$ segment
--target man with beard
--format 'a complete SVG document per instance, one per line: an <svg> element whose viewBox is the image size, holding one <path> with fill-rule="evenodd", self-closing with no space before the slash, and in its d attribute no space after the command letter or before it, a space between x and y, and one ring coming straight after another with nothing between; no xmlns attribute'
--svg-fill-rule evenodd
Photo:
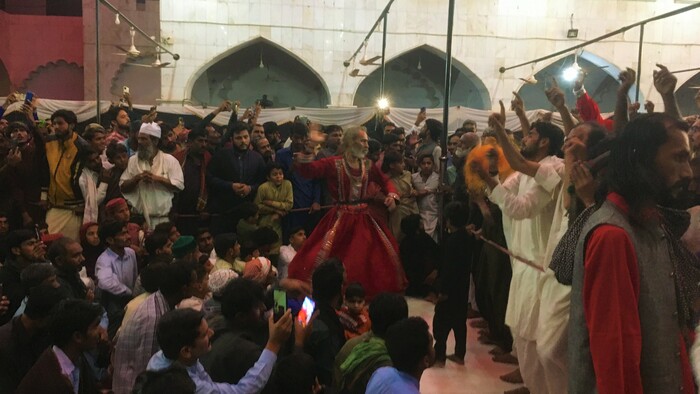
<svg viewBox="0 0 700 394"><path fill-rule="evenodd" d="M67 237L63 237L53 242L48 251L47 257L53 264L56 268L56 273L57 279L60 285L59 289L62 295L66 298L71 298L86 299L88 291L85 285L81 279L79 273L83 266L85 259L83 255L83 249L80 243Z"/></svg>
<svg viewBox="0 0 700 394"><path fill-rule="evenodd" d="M178 161L182 169L184 180L184 189L176 196L174 211L178 213L176 220L177 227L183 234L194 235L198 228L205 226L207 201L208 193L206 179L206 171L212 156L206 149L207 145L206 133L200 129L194 129L188 135L187 148L177 152L173 155Z"/></svg>
<svg viewBox="0 0 700 394"><path fill-rule="evenodd" d="M429 154L433 156L433 171L439 172L440 164L440 158L442 153L441 148L438 144L438 141L443 132L443 127L442 123L434 119L427 119L418 136L421 140L421 143L416 152L415 157L420 157L426 154Z"/></svg>
<svg viewBox="0 0 700 394"><path fill-rule="evenodd" d="M110 125L111 127L109 132L105 138L105 144L107 145L112 141L116 141L120 143L128 139L131 128L131 121L128 110L127 108L114 106L109 109L107 116L110 120Z"/></svg>
<svg viewBox="0 0 700 394"><path fill-rule="evenodd" d="M539 168L534 177L521 172L514 173L501 184L497 178L491 178L481 166L476 166L479 174L485 181L491 191L490 200L499 206L503 214L504 233L508 247L514 254L543 265L553 219L563 170L563 161L556 156L560 151L565 137L563 131L552 123L534 122L530 131L523 139L521 153L524 158L539 164ZM512 332L520 368L520 374L527 388L534 393L547 393L547 382L544 369L540 361L537 349L539 299L538 284L542 275L541 271L517 261L512 261L512 276L505 319ZM490 121L494 126L497 120L492 115Z"/></svg>
<svg viewBox="0 0 700 394"><path fill-rule="evenodd" d="M142 123L138 137L139 148L136 156L130 157L127 168L119 179L122 192L127 201L133 206L134 211L144 216L148 229L153 229L157 224L169 221L168 216L171 210L173 197L176 192L184 189L183 172L178 161L174 157L159 150L158 145L161 135L161 128L156 123Z"/></svg>
<svg viewBox="0 0 700 394"><path fill-rule="evenodd" d="M271 145L268 139L264 137L260 137L256 138L253 138L253 146L254 150L260 154L263 158L266 165L267 166L275 161L275 153L272 149Z"/></svg>
<svg viewBox="0 0 700 394"><path fill-rule="evenodd" d="M325 133L328 134L324 145L317 155L317 159L334 156L338 154L338 149L340 145L342 138L343 134L343 130L341 126L337 125L330 125L325 128Z"/></svg>
<svg viewBox="0 0 700 394"><path fill-rule="evenodd" d="M258 153L249 149L250 139L247 125L242 122L236 122L230 127L232 147L218 150L209 164L207 175L207 182L209 190L208 200L209 212L216 215L212 219L210 228L214 234L229 232L235 232L234 208L243 201L248 201L252 202L258 187L265 179L265 164L262 156Z"/></svg>
<svg viewBox="0 0 700 394"><path fill-rule="evenodd" d="M20 305L26 294L26 290L22 284L20 276L21 272L30 264L43 261L44 251L42 243L36 238L36 234L32 231L28 230L15 230L8 235L7 245L10 252L5 263L0 269L0 284L3 290L2 299L2 304L9 300L9 305L2 305L7 307L6 312L0 316L0 325L7 323L13 316Z"/></svg>
<svg viewBox="0 0 700 394"><path fill-rule="evenodd" d="M369 185L376 186L386 197L382 202L389 210L393 210L399 197L394 187L384 174L366 158L369 143L366 130L361 127L347 129L343 137L341 148L343 155L314 161L314 156L301 154L295 156L294 169L302 176L309 178L323 178L328 182L329 192L337 205L330 209L296 255L289 267L289 278L305 281L310 279L315 268L320 263L330 258L335 257L341 260L346 268L348 282L360 282L365 289L369 299L382 291L399 292L406 287L406 279L398 257L398 246L385 221L375 216L368 203L375 201L370 195Z"/></svg>
<svg viewBox="0 0 700 394"><path fill-rule="evenodd" d="M47 199L50 207L46 215L46 221L49 233L54 234L60 233L73 239L79 239L79 230L82 223L82 206L83 202L77 180L79 176L79 153L90 145L74 131L78 121L75 113L65 110L58 110L52 114L51 119L53 125L54 133L50 139L45 143L46 155L48 165L49 179Z"/></svg>
<svg viewBox="0 0 700 394"><path fill-rule="evenodd" d="M688 224L688 214L667 207L673 205L680 188L690 182L692 174L689 164L690 150L685 123L665 114L640 115L628 124L611 150L607 179L610 192L602 205L585 224L576 248L571 301L571 316L569 336L569 393L667 392L671 389L685 393L696 392L684 337L693 327L696 305L700 295L697 285L700 275L695 258L679 241Z"/></svg>
<svg viewBox="0 0 700 394"><path fill-rule="evenodd" d="M294 155L305 151L309 133L309 128L303 123L299 122L295 122L292 127L290 138L291 138L291 145L287 148L282 149L277 152L276 158L276 162L282 166L284 173L284 178L290 181L292 185L294 200L292 209L305 209L308 211L292 212L283 218L283 232L282 239L288 239L292 228L300 227L304 228L308 235L311 233L318 222L319 218L315 213L320 211L321 204L321 184L319 180L308 178L299 173L293 165Z"/></svg>

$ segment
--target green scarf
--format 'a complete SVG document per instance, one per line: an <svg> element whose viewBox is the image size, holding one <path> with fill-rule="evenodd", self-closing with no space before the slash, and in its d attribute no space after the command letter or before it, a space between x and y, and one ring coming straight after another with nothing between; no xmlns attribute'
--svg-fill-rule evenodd
<svg viewBox="0 0 700 394"><path fill-rule="evenodd" d="M362 342L355 347L340 367L341 372L344 380L351 375L357 375L360 369L364 369L378 364L391 365L391 361L386 348L384 340L376 336L372 336L367 340Z"/></svg>

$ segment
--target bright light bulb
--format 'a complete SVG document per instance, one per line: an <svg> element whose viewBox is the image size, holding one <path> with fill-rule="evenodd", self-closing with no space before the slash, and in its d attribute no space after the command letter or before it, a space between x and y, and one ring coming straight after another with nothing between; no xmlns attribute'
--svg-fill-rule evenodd
<svg viewBox="0 0 700 394"><path fill-rule="evenodd" d="M378 108L383 110L389 108L389 102L387 98L381 97L383 98L378 99L377 104Z"/></svg>
<svg viewBox="0 0 700 394"><path fill-rule="evenodd" d="M572 82L578 78L581 70L580 66L575 62L573 65L563 71L562 76L562 77L565 81Z"/></svg>
<svg viewBox="0 0 700 394"><path fill-rule="evenodd" d="M121 21L120 23L119 13L115 14L115 25L120 25Z"/></svg>

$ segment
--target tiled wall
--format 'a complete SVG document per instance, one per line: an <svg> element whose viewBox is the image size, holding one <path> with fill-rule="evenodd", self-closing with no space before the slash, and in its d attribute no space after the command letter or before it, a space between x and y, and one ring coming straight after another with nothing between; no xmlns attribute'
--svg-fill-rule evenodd
<svg viewBox="0 0 700 394"><path fill-rule="evenodd" d="M349 106L362 78L350 78L343 63L360 44L385 5L385 0L233 0L160 0L161 34L173 38L173 50L182 56L175 69L162 69L162 95L165 100L180 101L188 98L195 80L209 65L251 39L263 37L283 47L307 63L325 82L331 94L332 105ZM616 0L456 0L453 55L482 79L495 103L500 99L509 98L510 92L520 86L519 78L531 73L531 65L499 74L498 67L518 64L571 46L640 20L685 6L670 0L646 1ZM687 13L647 25L642 66L642 90L648 98L661 102L651 90L653 65L660 61L673 70L696 66L700 57L696 54L700 27L696 23L700 8ZM447 0L398 0L393 4L388 21L387 60L425 43L444 51L447 16ZM628 66L636 68L639 28L585 48L621 68ZM369 39L368 56L381 53L381 31ZM579 35L577 40L566 39L572 12ZM557 59L552 59L535 65L536 71ZM679 85L693 75L678 74ZM362 74L370 73L374 67L360 67Z"/></svg>

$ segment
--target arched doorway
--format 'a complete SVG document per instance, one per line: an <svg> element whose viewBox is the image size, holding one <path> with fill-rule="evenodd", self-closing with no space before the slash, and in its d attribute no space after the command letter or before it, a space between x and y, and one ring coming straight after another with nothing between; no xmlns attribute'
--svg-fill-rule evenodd
<svg viewBox="0 0 700 394"><path fill-rule="evenodd" d="M418 108L423 107L434 108L443 106L444 96L445 53L426 44L406 52L386 62L385 89L385 96L388 97L392 106L406 108ZM467 67L453 58L451 77L451 105L459 105L471 108L482 109L491 109L489 93L482 81ZM359 107L375 106L379 95L381 76L381 69L377 68L366 77L360 84L355 94L353 104Z"/></svg>
<svg viewBox="0 0 700 394"><path fill-rule="evenodd" d="M686 116L699 113L700 111L696 105L695 100L695 96L700 88L700 73L696 73L676 90L675 95L677 101L682 115Z"/></svg>
<svg viewBox="0 0 700 394"><path fill-rule="evenodd" d="M619 84L617 78L620 72L619 68L602 58L588 51L583 51L577 58L579 66L587 73L584 83L587 92L598 104L601 112L613 112L615 107L616 95ZM573 92L573 82L563 79L563 72L574 63L574 55L572 54L556 61L541 69L534 75L538 84L525 84L518 90L528 109L553 109L545 95L545 90L551 86L553 77L557 82L566 95L566 102L569 107L575 107L576 98ZM630 94L634 95L636 86L631 89ZM640 93L640 102L643 102L643 95ZM517 75L525 79L528 75ZM524 74L524 68L518 71Z"/></svg>
<svg viewBox="0 0 700 394"><path fill-rule="evenodd" d="M194 102L214 106L224 99L240 100L243 105L249 105L265 94L275 108L296 106L325 108L330 102L328 90L321 78L305 63L285 49L263 38L259 38L232 49L229 53L208 65L194 83L190 97Z"/></svg>

